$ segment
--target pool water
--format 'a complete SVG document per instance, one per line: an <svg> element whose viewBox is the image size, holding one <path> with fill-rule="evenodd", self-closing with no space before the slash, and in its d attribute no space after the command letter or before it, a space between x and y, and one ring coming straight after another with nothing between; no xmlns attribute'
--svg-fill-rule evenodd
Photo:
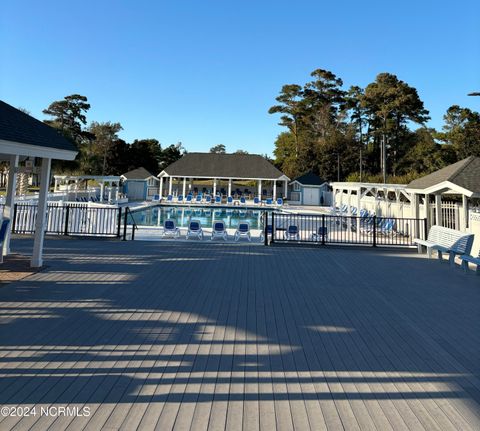
<svg viewBox="0 0 480 431"><path fill-rule="evenodd" d="M263 226L263 214L272 210L262 209L236 208L194 207L175 207L156 206L132 212L135 223L139 226L163 226L164 221L168 219L173 219L178 227L187 227L190 220L199 220L203 227L211 227L214 221L223 220L227 228L236 228L240 222L248 221L251 229L261 229Z"/></svg>

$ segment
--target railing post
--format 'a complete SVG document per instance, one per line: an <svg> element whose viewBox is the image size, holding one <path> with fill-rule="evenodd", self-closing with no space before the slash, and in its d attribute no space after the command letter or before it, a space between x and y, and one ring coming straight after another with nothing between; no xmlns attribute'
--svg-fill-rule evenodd
<svg viewBox="0 0 480 431"><path fill-rule="evenodd" d="M427 238L428 223L428 219L426 218L424 218L424 227L423 238L421 239L426 240Z"/></svg>
<svg viewBox="0 0 480 431"><path fill-rule="evenodd" d="M373 217L373 247L376 247L376 236L377 218L375 214Z"/></svg>
<svg viewBox="0 0 480 431"><path fill-rule="evenodd" d="M322 214L322 240L321 244L324 245L325 245L325 234L326 230L325 223L325 214ZM318 235L318 232L317 233Z"/></svg>
<svg viewBox="0 0 480 431"><path fill-rule="evenodd" d="M272 212L272 235L271 239L270 244L273 244L274 243L275 233L275 225L274 216L274 212Z"/></svg>
<svg viewBox="0 0 480 431"><path fill-rule="evenodd" d="M16 225L17 207L17 205L15 202L14 206L12 222L12 228L11 232L14 233L15 233Z"/></svg>
<svg viewBox="0 0 480 431"><path fill-rule="evenodd" d="M118 208L117 225L117 238L120 238L121 236L121 220L122 208L120 207Z"/></svg>
<svg viewBox="0 0 480 431"><path fill-rule="evenodd" d="M127 229L127 219L128 207L125 208L124 217L124 226L123 241L126 241Z"/></svg>
<svg viewBox="0 0 480 431"><path fill-rule="evenodd" d="M64 228L64 235L68 236L68 232L69 214L70 207L68 204L66 207L65 223Z"/></svg>
<svg viewBox="0 0 480 431"><path fill-rule="evenodd" d="M264 219L264 245L267 246L268 244L268 214L266 211L263 213Z"/></svg>

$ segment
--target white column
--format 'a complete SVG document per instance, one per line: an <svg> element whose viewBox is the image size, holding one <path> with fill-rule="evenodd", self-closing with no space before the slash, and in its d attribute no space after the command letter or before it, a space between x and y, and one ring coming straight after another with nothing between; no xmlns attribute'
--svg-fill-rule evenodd
<svg viewBox="0 0 480 431"><path fill-rule="evenodd" d="M259 180L258 183L258 197L261 201L262 195L262 180Z"/></svg>
<svg viewBox="0 0 480 431"><path fill-rule="evenodd" d="M442 226L443 221L442 220L442 213L441 198L441 194L436 194L435 197L435 206L436 224L440 226Z"/></svg>
<svg viewBox="0 0 480 431"><path fill-rule="evenodd" d="M276 180L274 180L273 183L273 200L275 203L276 199Z"/></svg>
<svg viewBox="0 0 480 431"><path fill-rule="evenodd" d="M16 170L18 166L19 156L17 155L11 155L10 159L7 184L6 197L3 215L6 218L10 218L10 225L7 231L3 246L3 255L8 255L10 252L10 246L11 230L13 222L13 210L15 201L16 185Z"/></svg>
<svg viewBox="0 0 480 431"><path fill-rule="evenodd" d="M173 177L169 177L169 195L172 195L173 179Z"/></svg>
<svg viewBox="0 0 480 431"><path fill-rule="evenodd" d="M159 188L159 196L161 200L163 193L163 177L160 177Z"/></svg>
<svg viewBox="0 0 480 431"><path fill-rule="evenodd" d="M284 199L288 199L288 180L284 180Z"/></svg>
<svg viewBox="0 0 480 431"><path fill-rule="evenodd" d="M56 192L58 187L58 180L59 179L55 178L54 187L54 192Z"/></svg>
<svg viewBox="0 0 480 431"><path fill-rule="evenodd" d="M116 186L115 199L118 203L119 198L119 194L120 182L117 182Z"/></svg>
<svg viewBox="0 0 480 431"><path fill-rule="evenodd" d="M213 182L213 196L215 199L216 193L217 181L214 177Z"/></svg>
<svg viewBox="0 0 480 431"><path fill-rule="evenodd" d="M104 200L104 182L102 182L104 181L100 182L100 202L103 202Z"/></svg>
<svg viewBox="0 0 480 431"><path fill-rule="evenodd" d="M463 195L462 196L462 219L463 225L462 227L465 232L470 226L469 225L469 215L468 200L467 196Z"/></svg>
<svg viewBox="0 0 480 431"><path fill-rule="evenodd" d="M50 179L50 173L51 159L47 158L42 158L40 189L38 203L33 249L33 253L31 261L31 267L41 267L43 264L43 246L46 220L47 206L47 198Z"/></svg>
<svg viewBox="0 0 480 431"><path fill-rule="evenodd" d="M424 204L425 210L425 217L427 220L427 231L429 230L431 226L430 209L429 194L425 194L424 196L425 200L425 206Z"/></svg>
<svg viewBox="0 0 480 431"><path fill-rule="evenodd" d="M232 183L232 179L229 179L228 184L228 196L231 196Z"/></svg>
<svg viewBox="0 0 480 431"><path fill-rule="evenodd" d="M182 196L183 195L185 198L186 188L186 179L188 178L184 177L183 180Z"/></svg>
<svg viewBox="0 0 480 431"><path fill-rule="evenodd" d="M110 186L108 188L108 201L111 202L112 200L112 185L110 182Z"/></svg>

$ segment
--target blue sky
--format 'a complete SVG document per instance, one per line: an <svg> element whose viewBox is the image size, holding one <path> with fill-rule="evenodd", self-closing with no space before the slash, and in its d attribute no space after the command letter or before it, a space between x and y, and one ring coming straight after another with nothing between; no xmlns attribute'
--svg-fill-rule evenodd
<svg viewBox="0 0 480 431"><path fill-rule="evenodd" d="M207 151L212 145L225 144L229 152L241 149L254 153L272 153L275 138L282 130L277 124L278 118L267 113L282 85L288 83L305 83L315 68L329 69L344 80L345 86L355 85L366 86L381 72L391 72L417 89L432 118L430 126L440 128L445 110L453 103L480 110L480 98L466 97L467 92L480 91L480 2L472 0L448 1L410 0L399 2L375 1L231 1L227 0L141 1L37 1L5 0L0 17L0 46L2 62L0 70L0 98L10 104L28 109L35 117L43 119L42 110L53 101L73 93L86 94L92 106L88 116L89 121L119 121L125 129L120 136L128 141L138 138L156 138L166 145L181 141L189 151Z"/></svg>

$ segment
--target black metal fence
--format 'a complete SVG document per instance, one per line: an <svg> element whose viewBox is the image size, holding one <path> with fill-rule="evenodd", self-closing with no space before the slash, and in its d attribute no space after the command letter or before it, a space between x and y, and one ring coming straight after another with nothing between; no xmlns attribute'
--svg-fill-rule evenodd
<svg viewBox="0 0 480 431"><path fill-rule="evenodd" d="M120 237L121 233L121 223L122 209L115 207L110 208L106 207L94 207L83 204L68 203L70 204L49 203L47 207L46 222L46 234L116 237ZM12 221L12 232L18 234L34 234L38 210L37 205L16 203L14 206Z"/></svg>
<svg viewBox="0 0 480 431"><path fill-rule="evenodd" d="M318 244L324 245L329 244L341 244L383 246L414 246L414 238L425 239L427 227L426 219L377 217L360 217L337 215L316 215L304 214L272 213L268 218L268 223L265 224L265 238L269 238L272 243L286 243L290 242Z"/></svg>

